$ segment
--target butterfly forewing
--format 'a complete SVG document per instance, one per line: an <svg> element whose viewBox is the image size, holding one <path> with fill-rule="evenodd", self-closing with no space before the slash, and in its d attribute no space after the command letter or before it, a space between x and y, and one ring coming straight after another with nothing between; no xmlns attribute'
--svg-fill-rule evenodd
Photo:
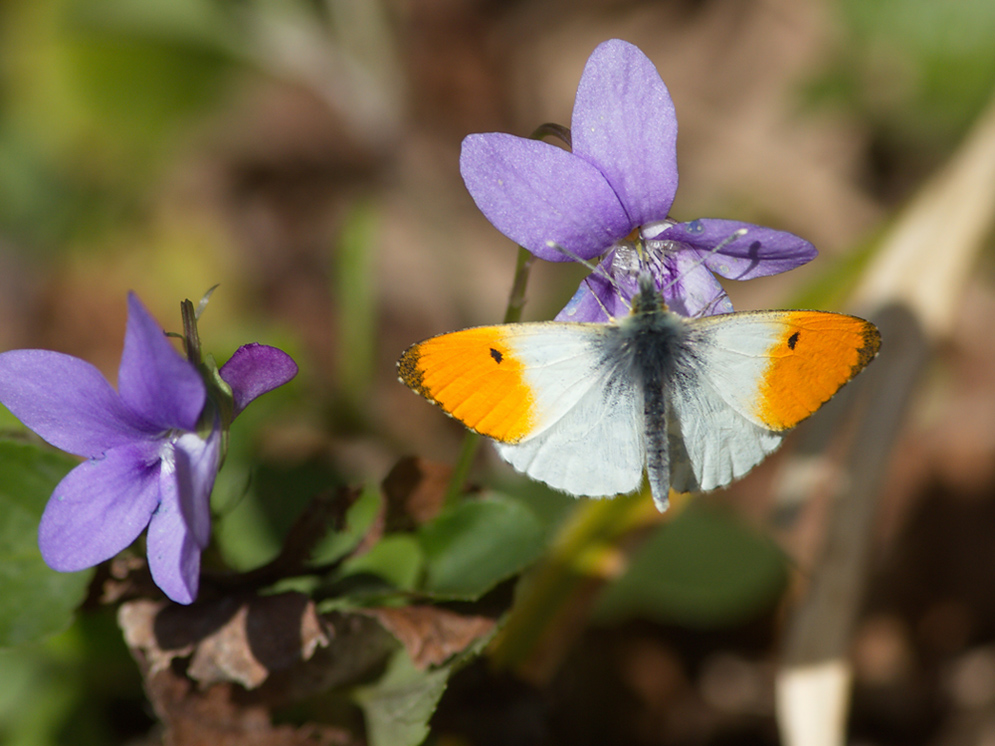
<svg viewBox="0 0 995 746"><path fill-rule="evenodd" d="M644 455L641 397L625 361L610 359L611 339L619 333L616 326L599 324L531 323L476 328L439 336L410 347L398 363L401 380L472 429L497 440L498 453L515 468L529 476L576 495L605 495L634 491L642 479Z"/></svg>
<svg viewBox="0 0 995 746"><path fill-rule="evenodd" d="M880 335L874 325L862 319L844 314L812 311L765 311L730 314L704 318L694 321L696 358L700 361L701 373L733 408L755 423L773 431L789 430L814 412L873 359L880 345Z"/></svg>
<svg viewBox="0 0 995 746"><path fill-rule="evenodd" d="M502 442L515 443L536 435L560 419L596 384L599 361L594 349L602 335L598 333L609 328L598 325L554 323L550 322L480 327L438 336L412 346L404 354L398 364L401 380L472 429Z"/></svg>
<svg viewBox="0 0 995 746"><path fill-rule="evenodd" d="M398 364L399 374L402 381L472 429L502 440L515 441L527 435L535 425L535 396L523 380L521 363L509 354L501 327L481 327L439 336L414 345L405 352Z"/></svg>

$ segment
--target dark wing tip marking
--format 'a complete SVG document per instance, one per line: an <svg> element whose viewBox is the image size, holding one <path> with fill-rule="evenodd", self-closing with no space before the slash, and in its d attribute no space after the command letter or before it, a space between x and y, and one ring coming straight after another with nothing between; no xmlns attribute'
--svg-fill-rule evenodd
<svg viewBox="0 0 995 746"><path fill-rule="evenodd" d="M880 348L881 342L881 335L876 326L867 321L863 336L863 344L858 350L858 359L853 368L853 375L863 369L877 354Z"/></svg>
<svg viewBox="0 0 995 746"><path fill-rule="evenodd" d="M424 386L423 379L423 371L417 366L420 358L419 345L416 344L406 350L398 361L397 365L400 381L411 388L424 397L430 398Z"/></svg>

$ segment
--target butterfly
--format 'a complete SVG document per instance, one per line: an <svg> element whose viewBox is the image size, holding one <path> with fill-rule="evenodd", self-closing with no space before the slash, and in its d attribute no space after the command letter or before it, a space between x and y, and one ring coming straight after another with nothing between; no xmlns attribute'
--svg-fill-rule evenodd
<svg viewBox="0 0 995 746"><path fill-rule="evenodd" d="M629 316L606 323L535 322L478 327L437 336L410 346L397 363L400 380L472 430L495 440L498 454L516 470L574 496L608 496L632 492L641 486L645 472L656 507L666 510L670 487L679 492L715 490L746 474L779 446L786 432L814 412L876 357L881 335L872 323L846 314L799 310L772 310L687 318L669 311L648 273L642 272Z"/></svg>

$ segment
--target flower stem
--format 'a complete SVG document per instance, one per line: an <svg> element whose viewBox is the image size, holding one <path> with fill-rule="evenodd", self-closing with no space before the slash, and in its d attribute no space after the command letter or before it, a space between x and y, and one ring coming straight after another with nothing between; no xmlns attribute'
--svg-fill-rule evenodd
<svg viewBox="0 0 995 746"><path fill-rule="evenodd" d="M525 303L525 292L530 271L535 259L534 255L522 247L519 247L514 278L504 318L503 323L515 323L520 321Z"/></svg>
<svg viewBox="0 0 995 746"><path fill-rule="evenodd" d="M476 433L467 432L446 491L444 505L452 505L458 502L481 442L481 436ZM528 250L519 247L515 272L503 323L514 323L520 321L525 303L525 295L529 274L535 258Z"/></svg>
<svg viewBox="0 0 995 746"><path fill-rule="evenodd" d="M371 383L373 379L377 317L376 312L375 263L376 235L379 228L379 216L376 205L370 199L362 199L353 206L337 239L334 295L338 305L338 378L343 400L360 409L368 398Z"/></svg>
<svg viewBox="0 0 995 746"><path fill-rule="evenodd" d="M561 656L582 628L597 594L605 581L620 574L627 563L625 545L628 539L641 531L673 517L673 512L662 517L645 494L637 493L603 500L589 499L580 503L560 530L544 559L525 577L517 592L517 598L507 621L490 647L491 662L498 668L516 670L530 680L543 680L555 668Z"/></svg>
<svg viewBox="0 0 995 746"><path fill-rule="evenodd" d="M541 140L548 136L552 136L557 138L564 142L568 148L572 148L572 137L571 130L567 127L554 123L545 123L541 125L531 134L530 139Z"/></svg>
<svg viewBox="0 0 995 746"><path fill-rule="evenodd" d="M516 323L520 321L525 303L525 292L530 271L535 258L528 250L520 246L518 252L515 274L504 318L503 323ZM455 504L462 493L464 485L480 444L480 436L475 433L467 433L446 492L444 505ZM570 128L554 123L543 123L530 135L531 139L542 140L548 136L559 138L569 148L573 147Z"/></svg>
<svg viewBox="0 0 995 746"><path fill-rule="evenodd" d="M448 485L444 500L444 506L456 505L462 495L464 486L481 441L481 436L473 432L467 432L465 436L451 477Z"/></svg>

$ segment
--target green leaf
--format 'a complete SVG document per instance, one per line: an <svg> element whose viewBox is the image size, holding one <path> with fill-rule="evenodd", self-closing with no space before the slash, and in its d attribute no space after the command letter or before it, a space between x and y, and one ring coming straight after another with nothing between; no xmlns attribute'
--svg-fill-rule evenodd
<svg viewBox="0 0 995 746"><path fill-rule="evenodd" d="M337 487L343 480L320 459L310 459L294 464L281 464L243 458L241 464L252 463L250 486L246 492L246 472L239 473L239 455L237 443L220 475L212 495L212 508L222 515L213 534L225 563L237 570L249 570L272 560L280 551L287 533L313 495Z"/></svg>
<svg viewBox="0 0 995 746"><path fill-rule="evenodd" d="M371 548L368 552L343 563L341 576L369 573L382 578L399 590L413 590L421 574L423 563L422 549L414 537L404 534L392 534L384 537Z"/></svg>
<svg viewBox="0 0 995 746"><path fill-rule="evenodd" d="M354 697L365 713L369 746L418 746L429 734L428 723L446 687L451 670L451 666L429 671L418 671L405 651L401 648L392 658L382 679L375 685L358 689Z"/></svg>
<svg viewBox="0 0 995 746"><path fill-rule="evenodd" d="M379 486L376 482L370 482L364 488L359 498L347 511L345 525L342 531L330 534L315 546L311 559L312 564L319 565L330 563L340 559L356 548L371 529L379 511L382 501Z"/></svg>
<svg viewBox="0 0 995 746"><path fill-rule="evenodd" d="M369 746L418 746L429 733L428 724L446 688L450 676L480 655L496 634L496 627L491 633L479 638L441 667L422 671L417 668L404 648L399 649L392 657L383 676L376 684L355 690L353 697L365 713Z"/></svg>
<svg viewBox="0 0 995 746"><path fill-rule="evenodd" d="M426 558L426 576L423 590L436 596L472 600L481 596L501 581L521 571L535 560L543 549L543 527L535 515L520 502L496 496L485 500L465 502L446 509L434 520L421 528L418 535Z"/></svg>
<svg viewBox="0 0 995 746"><path fill-rule="evenodd" d="M75 573L60 573L50 569L44 562L37 545L37 529L43 510L56 485L77 464L71 458L25 442L0 441L0 600L0 646L10 646L37 640L67 627L72 621L73 612L83 599L92 575L92 570Z"/></svg>
<svg viewBox="0 0 995 746"><path fill-rule="evenodd" d="M786 578L786 563L783 554L770 540L756 534L734 516L695 501L673 522L662 525L635 554L627 571L601 594L594 612L596 621L610 623L637 616L701 627L717 627L740 621L772 602L783 589Z"/></svg>

